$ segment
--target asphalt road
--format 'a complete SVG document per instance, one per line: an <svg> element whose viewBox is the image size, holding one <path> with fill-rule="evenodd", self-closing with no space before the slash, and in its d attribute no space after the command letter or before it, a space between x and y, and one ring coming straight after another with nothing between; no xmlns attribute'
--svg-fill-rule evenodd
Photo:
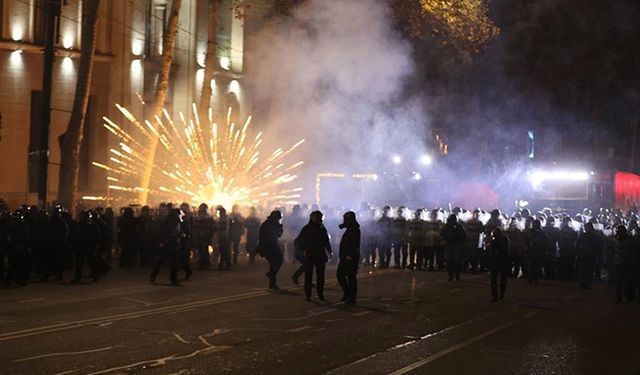
<svg viewBox="0 0 640 375"><path fill-rule="evenodd" d="M613 304L614 294L609 285L597 284L593 290L583 291L572 283L544 282L534 288L522 280L510 279L505 302L491 304L487 275L464 274L461 282L448 282L445 273L401 270L360 270L359 303L353 307L338 303L342 293L335 281L335 266L328 266L327 302L304 302L302 287L293 285L289 278L295 267L289 264L280 273L280 292L266 290L266 264L261 261L253 267L243 263L237 270L196 272L193 279L177 287L149 284L147 270L114 270L102 281L71 286L67 283L34 283L22 288L0 290L0 372L5 374L195 374L243 373L248 374L401 374L405 373L462 374L640 374L640 303ZM165 280L167 273L163 270L157 280Z"/></svg>

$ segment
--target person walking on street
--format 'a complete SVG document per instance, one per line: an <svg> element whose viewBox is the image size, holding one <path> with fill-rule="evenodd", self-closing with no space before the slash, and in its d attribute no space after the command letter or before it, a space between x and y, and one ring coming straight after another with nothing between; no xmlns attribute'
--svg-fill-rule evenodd
<svg viewBox="0 0 640 375"><path fill-rule="evenodd" d="M269 216L261 225L259 231L259 241L257 249L257 253L265 258L269 264L269 270L266 274L269 280L269 289L275 290L279 290L276 281L276 276L283 263L283 255L278 243L279 238L283 236L282 214L280 211L274 210Z"/></svg>
<svg viewBox="0 0 640 375"><path fill-rule="evenodd" d="M360 261L360 247L361 235L360 226L356 219L356 214L350 210L343 215L343 223L338 226L342 229L346 229L340 241L340 250L339 255L340 259L337 270L337 280L342 289L344 294L341 300L347 304L355 304L357 295L357 272Z"/></svg>
<svg viewBox="0 0 640 375"><path fill-rule="evenodd" d="M331 258L332 254L331 246L327 230L323 224L323 216L322 212L316 210L311 213L309 223L303 227L298 237L300 242L300 246L304 253L305 277L305 281L304 285L306 301L310 301L311 297L313 273L315 269L316 277L316 285L318 298L324 302L324 293L325 269L327 261Z"/></svg>

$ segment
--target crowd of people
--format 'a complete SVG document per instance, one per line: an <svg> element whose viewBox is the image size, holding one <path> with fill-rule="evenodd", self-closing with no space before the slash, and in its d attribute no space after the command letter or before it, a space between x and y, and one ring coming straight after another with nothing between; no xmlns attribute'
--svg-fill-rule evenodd
<svg viewBox="0 0 640 375"><path fill-rule="evenodd" d="M576 215L547 209L533 213L523 208L507 216L496 209L488 213L482 210L444 209L373 208L364 203L357 212L322 206L295 205L289 210L280 207L266 215L262 208L233 206L229 214L223 206L209 207L203 203L195 209L188 204L161 204L156 208L132 206L122 208L116 216L110 207L79 211L76 218L59 205L48 210L26 205L12 211L0 199L0 278L6 287L26 284L32 280L63 280L65 272L71 271L70 283L80 283L88 267L88 276L95 281L108 274L112 262L122 268L151 267L150 280L154 284L164 262L169 262L169 281L174 285L191 278L194 271L217 270L224 271L237 267L239 257L246 256L249 264L254 264L257 254L269 261L269 288L278 290L277 275L284 262L301 263L291 278L296 285L304 273L305 296L308 301L315 286L319 300L323 298L325 264L338 261L337 274L346 303L355 303L357 291L356 275L359 267L407 269L413 271L447 271L449 281L460 281L462 273L490 273L492 289L491 300L497 301L504 298L508 278L521 278L533 285L544 279L578 282L582 288L590 288L594 280L605 279L615 286L617 302L640 298L640 252L637 211L633 209L626 211L601 209L594 213L587 209Z"/></svg>

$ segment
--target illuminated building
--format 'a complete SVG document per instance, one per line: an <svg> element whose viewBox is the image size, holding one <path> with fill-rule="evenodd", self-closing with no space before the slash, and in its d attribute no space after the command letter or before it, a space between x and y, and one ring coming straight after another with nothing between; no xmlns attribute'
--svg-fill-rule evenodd
<svg viewBox="0 0 640 375"><path fill-rule="evenodd" d="M144 115L141 99L148 103L153 100L156 78L159 71L162 35L171 5L170 0L133 0L129 1L102 1L99 13L95 61L80 160L79 189L78 196L100 197L105 195L107 188L105 171L91 166L92 161L107 163L109 151L119 141L102 126L104 116L120 120L123 116L113 104L120 103L139 116ZM40 119L42 110L39 100L42 94L44 27L44 0L0 0L0 78L2 126L0 130L0 195L13 207L24 202L35 203L37 199L38 179L38 140L41 133ZM60 155L57 138L65 129L71 116L81 44L82 0L62 1L53 73L52 107L49 144L48 201L56 200ZM199 99L207 37L207 1L182 0L181 10L166 108L171 113L190 106ZM217 55L218 64L213 82L212 106L221 113L230 105L241 116L245 115L245 101L243 97L244 31L242 17L236 17L229 0L223 0L218 16Z"/></svg>

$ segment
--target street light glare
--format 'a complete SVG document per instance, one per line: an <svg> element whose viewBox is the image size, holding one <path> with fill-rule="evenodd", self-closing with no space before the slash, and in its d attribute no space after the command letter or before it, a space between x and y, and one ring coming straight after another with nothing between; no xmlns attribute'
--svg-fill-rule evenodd
<svg viewBox="0 0 640 375"><path fill-rule="evenodd" d="M402 158L398 155L394 155L392 158L392 162L395 164L400 164L402 162Z"/></svg>

